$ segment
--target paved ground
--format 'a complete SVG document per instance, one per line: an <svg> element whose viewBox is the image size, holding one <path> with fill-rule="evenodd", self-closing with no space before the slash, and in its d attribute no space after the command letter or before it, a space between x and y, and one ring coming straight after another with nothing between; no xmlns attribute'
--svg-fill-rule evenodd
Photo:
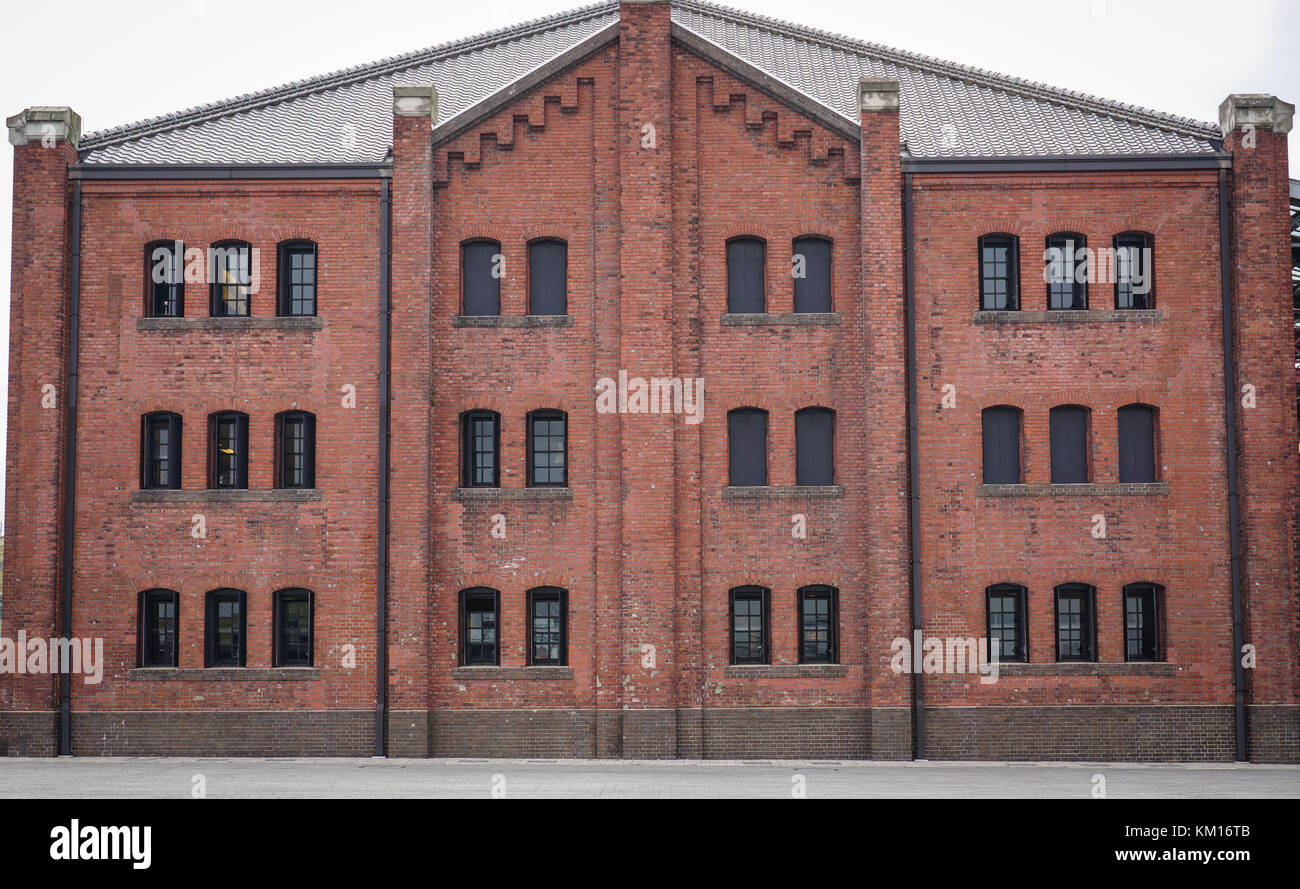
<svg viewBox="0 0 1300 889"><path fill-rule="evenodd" d="M485 798L503 792L506 798L606 797L610 798L789 797L802 787L807 798L898 797L986 798L991 797L1090 798L1099 775L1104 779L1107 798L1300 798L1300 766L1215 764L957 763L792 762L527 760L125 758L0 759L0 798L189 797L200 776L208 797L424 797Z"/></svg>

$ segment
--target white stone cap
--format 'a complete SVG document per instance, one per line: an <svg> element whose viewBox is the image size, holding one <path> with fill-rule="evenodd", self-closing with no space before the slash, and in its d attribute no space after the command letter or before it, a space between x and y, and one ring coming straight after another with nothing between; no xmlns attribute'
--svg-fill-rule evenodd
<svg viewBox="0 0 1300 889"><path fill-rule="evenodd" d="M1271 94L1231 94L1219 105L1219 119L1222 133L1225 137L1233 131L1247 127L1286 135L1292 128L1295 105L1281 100Z"/></svg>
<svg viewBox="0 0 1300 889"><path fill-rule="evenodd" d="M861 112L895 111L899 110L899 93L900 87L898 78L884 77L861 77L859 84L859 103Z"/></svg>
<svg viewBox="0 0 1300 889"><path fill-rule="evenodd" d="M74 149L78 146L81 133L81 117L69 107L55 106L37 106L28 108L18 114L6 119L9 142L16 147L35 141L50 146L60 141L69 143Z"/></svg>
<svg viewBox="0 0 1300 889"><path fill-rule="evenodd" d="M393 112L396 117L428 117L436 122L438 110L438 97L436 87L429 85L393 85Z"/></svg>

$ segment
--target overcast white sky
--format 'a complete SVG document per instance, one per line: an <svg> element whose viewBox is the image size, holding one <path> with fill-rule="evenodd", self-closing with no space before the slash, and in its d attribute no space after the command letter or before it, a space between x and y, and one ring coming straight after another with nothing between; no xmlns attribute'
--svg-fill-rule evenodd
<svg viewBox="0 0 1300 889"><path fill-rule="evenodd" d="M447 41L583 5L582 0L484 0L467 3L440 3L427 0L294 0L206 0L71 2L7 2L0 18L5 39L0 69L0 112L7 116L33 105L69 105L81 114L86 132L118 125ZM1230 92L1269 92L1293 102L1300 101L1300 6L1295 0L1234 0L1230 4L1182 0L909 0L895 3L866 0L733 0L729 5L870 41L1208 121L1217 120L1217 104ZM9 294L11 225L0 225L0 294ZM7 156L0 166L0 207L11 208L12 162ZM8 302L0 298L0 349L7 369ZM1300 138L1292 134L1291 175L1300 179Z"/></svg>

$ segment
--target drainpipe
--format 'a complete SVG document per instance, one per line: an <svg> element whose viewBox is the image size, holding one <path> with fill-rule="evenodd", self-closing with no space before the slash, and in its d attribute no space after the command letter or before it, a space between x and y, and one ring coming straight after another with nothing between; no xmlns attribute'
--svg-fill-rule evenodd
<svg viewBox="0 0 1300 889"><path fill-rule="evenodd" d="M1238 481L1238 443L1236 425L1236 393L1233 319L1232 314L1230 216L1227 169L1219 169L1218 174L1218 194L1221 276L1223 371L1225 391L1225 411L1226 451L1230 544L1232 615L1235 750L1237 761L1247 761L1244 672L1241 659L1244 644Z"/></svg>
<svg viewBox="0 0 1300 889"><path fill-rule="evenodd" d="M78 386L81 242L81 182L73 181L70 246L69 366L68 387L65 397L64 513L61 560L61 635L64 653L70 651L73 584L73 549L75 514L75 484ZM70 662L61 664L59 687L59 755L71 755L70 697L71 693Z"/></svg>
<svg viewBox="0 0 1300 889"><path fill-rule="evenodd" d="M914 282L914 227L912 174L904 173L904 274L907 398L909 515L910 583L909 593L913 641L918 640L922 629L920 530L918 420L916 381L915 305ZM926 759L925 704L924 683L921 671L912 670L914 719L914 759Z"/></svg>
<svg viewBox="0 0 1300 889"><path fill-rule="evenodd" d="M391 179L383 178L380 185L380 411L378 490L377 508L378 512L377 625L375 732L375 756L386 756L387 668L388 657L387 620L387 605L389 558L389 474L390 448L391 284Z"/></svg>

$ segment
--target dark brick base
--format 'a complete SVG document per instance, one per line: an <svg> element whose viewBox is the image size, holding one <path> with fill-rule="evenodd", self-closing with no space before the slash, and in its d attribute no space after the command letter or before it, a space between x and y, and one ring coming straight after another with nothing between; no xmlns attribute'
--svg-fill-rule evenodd
<svg viewBox="0 0 1300 889"><path fill-rule="evenodd" d="M72 754L91 756L145 755L172 756L367 756L374 755L374 711L322 711L153 711L74 712L72 720Z"/></svg>
<svg viewBox="0 0 1300 889"><path fill-rule="evenodd" d="M721 708L703 710L703 757L727 759L762 758L861 759L870 756L870 711L864 708Z"/></svg>
<svg viewBox="0 0 1300 889"><path fill-rule="evenodd" d="M1101 705L1057 707L935 707L926 709L926 759L933 760L1067 760L1112 761L1232 761L1235 756L1233 709L1229 706L1133 706Z"/></svg>
<svg viewBox="0 0 1300 889"><path fill-rule="evenodd" d="M430 755L440 757L595 757L595 714L591 711L556 709L533 710L440 710L430 713Z"/></svg>
<svg viewBox="0 0 1300 889"><path fill-rule="evenodd" d="M1250 760L1254 762L1279 763L1300 763L1300 705L1253 705L1247 707L1247 735Z"/></svg>
<svg viewBox="0 0 1300 889"><path fill-rule="evenodd" d="M0 711L0 755L30 757L44 757L57 755L57 742L58 725L57 714L52 711Z"/></svg>

